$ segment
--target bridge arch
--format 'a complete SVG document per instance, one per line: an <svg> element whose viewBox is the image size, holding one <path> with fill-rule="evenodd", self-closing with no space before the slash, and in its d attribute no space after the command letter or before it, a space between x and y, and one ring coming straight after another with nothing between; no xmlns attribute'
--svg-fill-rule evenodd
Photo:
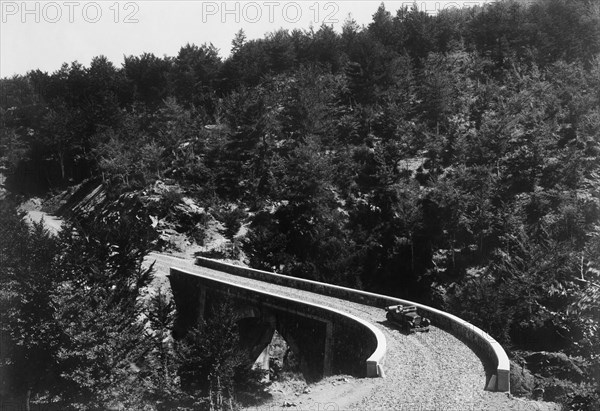
<svg viewBox="0 0 600 411"><path fill-rule="evenodd" d="M194 326L204 313L204 307L208 302L226 299L231 302L245 319L241 324L247 345L252 345L256 354L261 346L266 346L275 328L282 335L300 361L300 367L307 381L314 381L331 374L350 374L358 377L383 375L381 364L385 351L385 338L380 330L363 320L337 310L299 300L266 293L262 291L207 277L198 274L171 268L170 280L178 313L173 336L181 338L187 330ZM253 326L257 326L257 330L251 331Z"/></svg>

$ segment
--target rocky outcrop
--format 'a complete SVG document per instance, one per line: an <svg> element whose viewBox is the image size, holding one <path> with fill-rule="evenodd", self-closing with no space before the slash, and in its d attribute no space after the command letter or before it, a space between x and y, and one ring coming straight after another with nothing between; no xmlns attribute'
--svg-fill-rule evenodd
<svg viewBox="0 0 600 411"><path fill-rule="evenodd" d="M158 180L151 186L140 192L140 199L146 205L152 221L152 225L159 235L160 245L168 248L181 249L191 246L191 240L202 246L205 235L206 227L212 218L203 207L198 206L193 199L185 196L181 187L177 184Z"/></svg>
<svg viewBox="0 0 600 411"><path fill-rule="evenodd" d="M591 392L589 381L586 381L586 374L591 374L585 369L586 364L581 358L571 357L561 352L535 351L537 352L515 352L516 360L511 362L511 393L523 397L566 404L571 404L578 395L582 397L585 404L591 404L596 399L585 397ZM583 407L579 409L596 409Z"/></svg>
<svg viewBox="0 0 600 411"><path fill-rule="evenodd" d="M524 397L530 397L535 389L535 379L533 375L527 368L523 367L515 362L511 361L510 364L510 390L511 394Z"/></svg>
<svg viewBox="0 0 600 411"><path fill-rule="evenodd" d="M91 179L84 182L65 200L63 204L59 206L55 213L57 216L66 217L75 214L84 214L89 212L99 204L103 202L106 197L106 190L102 182L97 179Z"/></svg>
<svg viewBox="0 0 600 411"><path fill-rule="evenodd" d="M525 354L523 357L526 362L528 369L533 373L547 378L552 377L571 381L579 383L585 379L585 374L578 364L576 360L563 353L542 351Z"/></svg>

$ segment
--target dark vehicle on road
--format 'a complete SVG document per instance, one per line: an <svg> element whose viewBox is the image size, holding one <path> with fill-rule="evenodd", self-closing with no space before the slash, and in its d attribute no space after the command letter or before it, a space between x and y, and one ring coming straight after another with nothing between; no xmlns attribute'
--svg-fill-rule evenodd
<svg viewBox="0 0 600 411"><path fill-rule="evenodd" d="M387 320L399 326L405 333L428 332L429 330L430 321L426 318L420 316L417 312L416 306L406 305L395 305L384 308L387 312L386 316Z"/></svg>

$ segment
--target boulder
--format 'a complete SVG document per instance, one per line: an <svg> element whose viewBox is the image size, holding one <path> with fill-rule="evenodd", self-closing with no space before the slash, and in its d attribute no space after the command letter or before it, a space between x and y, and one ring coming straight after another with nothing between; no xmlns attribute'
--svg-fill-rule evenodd
<svg viewBox="0 0 600 411"><path fill-rule="evenodd" d="M511 360L510 365L510 391L513 395L529 397L535 387L535 379L532 373L526 368L521 366Z"/></svg>
<svg viewBox="0 0 600 411"><path fill-rule="evenodd" d="M543 397L544 401L547 401L563 403L567 401L568 397L573 394L576 390L576 386L571 382L558 379L554 378L548 378L544 383L544 390Z"/></svg>
<svg viewBox="0 0 600 411"><path fill-rule="evenodd" d="M554 377L564 380L569 380L575 382L581 382L585 379L585 374L577 363L577 361L563 353L557 352L551 352L542 351L524 354L523 357L529 370L534 373L547 378Z"/></svg>

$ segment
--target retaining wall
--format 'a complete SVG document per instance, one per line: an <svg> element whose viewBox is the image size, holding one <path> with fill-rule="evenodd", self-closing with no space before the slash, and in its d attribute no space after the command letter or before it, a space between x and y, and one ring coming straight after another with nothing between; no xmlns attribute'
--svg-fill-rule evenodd
<svg viewBox="0 0 600 411"><path fill-rule="evenodd" d="M475 326L453 315L426 305L392 297L353 289L259 270L230 264L208 258L200 257L195 261L198 265L235 275L308 291L343 299L371 306L382 307L398 304L408 304L413 305L424 311L433 324L443 329L471 345L495 369L495 374L488 383L486 388L493 391L510 392L510 365L508 357L501 345L487 333Z"/></svg>

